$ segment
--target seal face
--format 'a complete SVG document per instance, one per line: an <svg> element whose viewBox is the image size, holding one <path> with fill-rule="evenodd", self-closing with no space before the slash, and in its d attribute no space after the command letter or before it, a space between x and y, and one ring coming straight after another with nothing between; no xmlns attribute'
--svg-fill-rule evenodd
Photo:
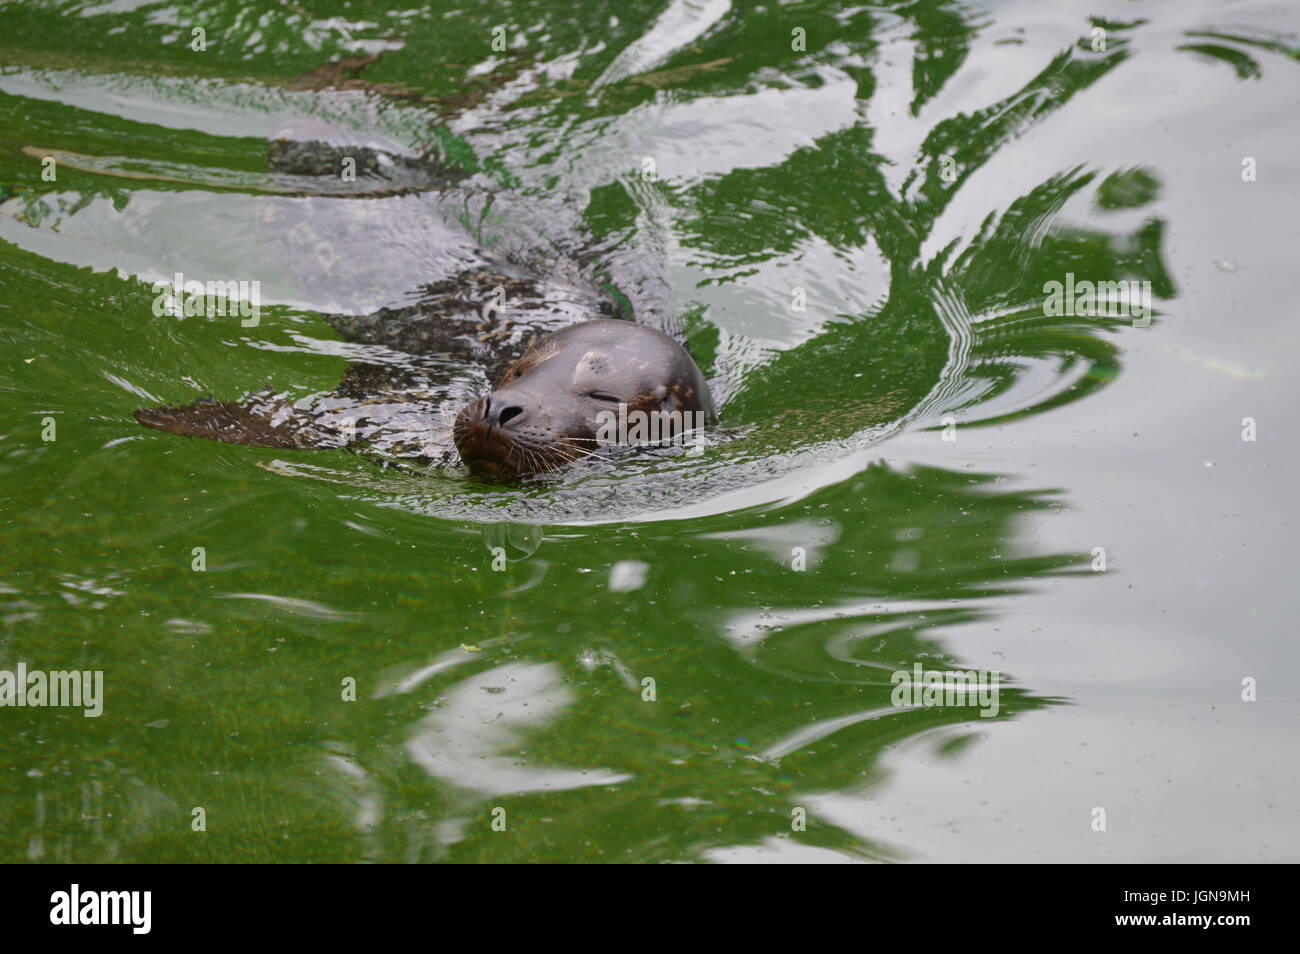
<svg viewBox="0 0 1300 954"><path fill-rule="evenodd" d="M452 433L459 456L474 474L511 477L547 471L594 453L601 445L636 443L681 437L682 432L712 420L715 411L704 376L685 348L659 330L612 318L582 323L543 337L507 370L493 392L461 410Z"/></svg>

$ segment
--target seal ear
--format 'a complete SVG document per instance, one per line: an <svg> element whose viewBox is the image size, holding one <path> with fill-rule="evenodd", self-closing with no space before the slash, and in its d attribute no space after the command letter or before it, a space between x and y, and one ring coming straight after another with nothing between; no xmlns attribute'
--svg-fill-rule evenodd
<svg viewBox="0 0 1300 954"><path fill-rule="evenodd" d="M320 436L303 416L281 399L265 398L246 402L216 401L208 398L183 406L136 410L133 415L138 422L148 427L185 437L200 437L223 442L274 448L298 448L308 446L321 446Z"/></svg>

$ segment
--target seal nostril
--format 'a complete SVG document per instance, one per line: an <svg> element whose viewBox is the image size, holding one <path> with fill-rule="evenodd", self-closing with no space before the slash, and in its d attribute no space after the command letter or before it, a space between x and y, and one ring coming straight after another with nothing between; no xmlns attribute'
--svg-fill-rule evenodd
<svg viewBox="0 0 1300 954"><path fill-rule="evenodd" d="M504 426L512 419L523 413L523 408L516 406L510 406L502 409L498 419L499 426Z"/></svg>

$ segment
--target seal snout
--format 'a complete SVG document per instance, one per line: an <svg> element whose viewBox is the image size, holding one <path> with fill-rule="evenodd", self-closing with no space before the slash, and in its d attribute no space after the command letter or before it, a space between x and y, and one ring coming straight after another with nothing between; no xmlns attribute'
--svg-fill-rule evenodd
<svg viewBox="0 0 1300 954"><path fill-rule="evenodd" d="M480 400L475 406L481 405L479 412L481 420L490 425L504 427L512 421L516 421L524 415L525 409L518 396L500 392L493 392Z"/></svg>
<svg viewBox="0 0 1300 954"><path fill-rule="evenodd" d="M518 429L524 425L529 417L525 396L505 390L493 392L466 406L457 417L453 431L454 442L461 457L472 472L482 475L507 475L517 473L518 468L514 453Z"/></svg>
<svg viewBox="0 0 1300 954"><path fill-rule="evenodd" d="M521 395L508 391L494 391L464 408L458 417L458 423L463 420L466 425L473 424L487 429L512 427L517 428L522 425L527 418L527 409L529 402Z"/></svg>

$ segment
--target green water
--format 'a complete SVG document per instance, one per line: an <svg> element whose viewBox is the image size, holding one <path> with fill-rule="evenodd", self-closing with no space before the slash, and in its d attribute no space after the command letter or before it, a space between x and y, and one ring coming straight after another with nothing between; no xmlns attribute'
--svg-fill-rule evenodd
<svg viewBox="0 0 1300 954"><path fill-rule="evenodd" d="M20 2L0 6L0 669L102 671L104 710L0 706L0 861L1298 860L1295 649L1287 573L1295 564L1294 315L1300 15L1283 3L616 3L467 4ZM649 456L517 487L478 483L457 469L387 469L382 454L268 450L178 438L139 427L133 409L271 388L306 402L331 392L353 356L321 314L403 301L465 237L496 249L593 248L611 286L682 332L713 382L725 425L701 457ZM267 141L293 123L404 152L434 147L468 177L438 194L354 199L290 196L266 169ZM154 315L152 283L174 274L262 282L262 321ZM923 669L999 671L999 708L893 706L892 673ZM1074 280L1146 283L1150 315L1057 314L1044 289ZM275 253L294 222L330 239L331 267L313 273ZM295 80L334 58L385 51L355 90ZM460 398L486 383L463 367Z"/></svg>

